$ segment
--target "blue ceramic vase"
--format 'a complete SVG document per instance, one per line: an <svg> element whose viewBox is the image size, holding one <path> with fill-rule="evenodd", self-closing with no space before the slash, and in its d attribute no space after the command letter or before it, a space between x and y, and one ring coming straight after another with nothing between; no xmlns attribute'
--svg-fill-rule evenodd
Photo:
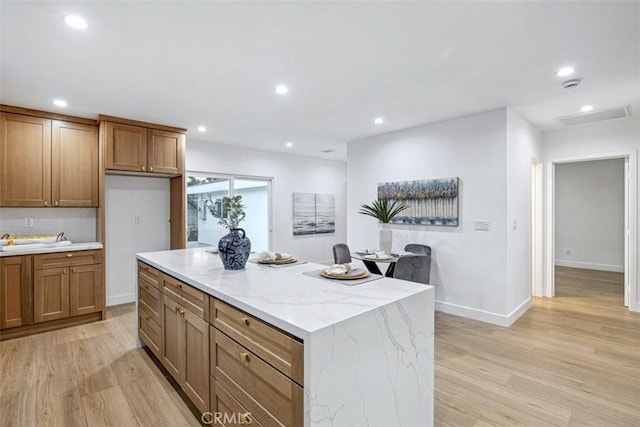
<svg viewBox="0 0 640 427"><path fill-rule="evenodd" d="M218 245L219 254L225 269L232 270L239 270L244 269L250 254L251 248L251 241L247 238L244 230L240 228L235 229L230 229L229 233L221 238Z"/></svg>

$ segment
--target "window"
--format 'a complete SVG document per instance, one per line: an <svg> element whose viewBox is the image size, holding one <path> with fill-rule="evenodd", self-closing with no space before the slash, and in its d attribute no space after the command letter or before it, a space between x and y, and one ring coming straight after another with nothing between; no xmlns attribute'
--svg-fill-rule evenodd
<svg viewBox="0 0 640 427"><path fill-rule="evenodd" d="M218 219L213 216L209 210L208 205L213 206L219 213L222 209L222 200L224 196L237 195L242 195L246 216L244 221L240 223L240 227L244 229L252 244L252 251L260 252L271 248L271 195L272 179L218 175L194 172L187 172L187 247L217 246L221 237L228 233L227 229L218 223Z"/></svg>

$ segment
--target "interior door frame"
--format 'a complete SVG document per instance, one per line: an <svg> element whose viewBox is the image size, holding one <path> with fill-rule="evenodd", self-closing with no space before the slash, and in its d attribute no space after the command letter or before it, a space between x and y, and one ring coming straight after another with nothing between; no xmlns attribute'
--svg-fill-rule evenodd
<svg viewBox="0 0 640 427"><path fill-rule="evenodd" d="M546 192L545 203L544 285L543 296L552 298L555 294L555 168L557 164L612 159L624 159L627 176L625 176L625 223L627 227L625 231L625 294L628 288L628 310L638 312L638 294L640 294L640 283L638 283L638 231L637 227L638 221L638 177L637 154L635 150L583 156L575 156L562 158L548 159L545 163L545 188Z"/></svg>

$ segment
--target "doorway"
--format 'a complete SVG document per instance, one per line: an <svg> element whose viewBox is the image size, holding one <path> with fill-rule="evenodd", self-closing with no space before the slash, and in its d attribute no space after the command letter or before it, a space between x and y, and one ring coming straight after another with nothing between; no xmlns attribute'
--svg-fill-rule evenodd
<svg viewBox="0 0 640 427"><path fill-rule="evenodd" d="M572 254L572 248L565 245L561 248L557 247L556 230L559 225L556 221L567 221L556 217L558 202L556 198L559 190L556 186L556 176L559 165L602 160L620 159L624 163L623 220L621 235L616 236L622 243L622 262L624 273L624 302L631 311L637 311L637 207L637 200L638 196L637 181L636 152L600 156L554 159L547 162L546 169L546 198L545 219L546 224L545 233L544 286L543 295L549 297L555 296L556 292L555 286L556 260L563 258L557 251L562 251L564 256ZM573 264L584 269L589 265Z"/></svg>

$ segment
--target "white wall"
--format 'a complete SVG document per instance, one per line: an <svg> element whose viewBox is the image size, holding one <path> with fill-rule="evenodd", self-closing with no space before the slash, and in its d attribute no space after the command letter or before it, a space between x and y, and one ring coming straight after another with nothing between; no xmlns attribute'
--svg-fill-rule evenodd
<svg viewBox="0 0 640 427"><path fill-rule="evenodd" d="M507 165L507 222L506 226L507 240L507 313L511 313L515 310L522 312L531 305L531 247L531 164L532 160L542 161L542 138L540 133L528 123L511 110L507 109Z"/></svg>
<svg viewBox="0 0 640 427"><path fill-rule="evenodd" d="M631 248L633 265L629 268L635 270L635 289L631 290L635 294L636 304L631 303L630 308L640 307L640 278L637 272L638 252L638 230L640 226L640 221L638 215L638 189L640 185L638 171L638 152L640 148L640 119L619 119L567 128L543 134L545 162L549 163L555 160L600 157L607 157L612 154L632 154L629 166L631 178L630 185L630 195L635 201L631 211L636 215L631 218L630 229L631 236L635 242L635 246ZM544 176L547 181L550 177Z"/></svg>
<svg viewBox="0 0 640 427"><path fill-rule="evenodd" d="M555 167L555 265L610 271L624 272L624 159L612 159L560 164Z"/></svg>
<svg viewBox="0 0 640 427"><path fill-rule="evenodd" d="M437 309L500 324L509 324L513 319L507 317L509 310L507 298L507 109L502 109L354 141L348 143L347 177L348 181L348 243L353 247L378 247L378 224L374 219L357 213L359 206L376 198L377 184L381 182L415 180L456 176L460 178L459 199L460 226L456 227L392 225L394 249L402 249L406 243L423 243L432 247L431 284L435 285ZM490 220L491 231L474 231L474 220ZM525 131L522 138L518 132L511 138L515 144L532 145ZM521 158L520 152L532 151L528 148L511 152L512 157ZM529 158L526 163L527 175L530 167ZM517 216L525 217L518 208Z"/></svg>
<svg viewBox="0 0 640 427"><path fill-rule="evenodd" d="M345 208L346 192L346 167L344 162L307 157L242 148L219 144L201 142L188 139L187 145L186 168L188 172L203 172L273 178L274 251L289 253L301 259L317 262L332 262L332 244L346 241L346 212ZM292 236L292 192L306 192L336 194L336 230L335 234L308 236Z"/></svg>
<svg viewBox="0 0 640 427"><path fill-rule="evenodd" d="M106 214L106 302L108 306L135 301L136 292L137 272L135 254L141 252L168 250L170 246L169 221L169 179L161 178L152 178L112 175L107 175L105 180ZM136 224L135 217L140 217L140 223Z"/></svg>
<svg viewBox="0 0 640 427"><path fill-rule="evenodd" d="M66 237L73 242L96 242L96 208L0 208L0 235L7 233L14 235L56 235L63 231ZM24 227L25 218L33 218L33 227Z"/></svg>

